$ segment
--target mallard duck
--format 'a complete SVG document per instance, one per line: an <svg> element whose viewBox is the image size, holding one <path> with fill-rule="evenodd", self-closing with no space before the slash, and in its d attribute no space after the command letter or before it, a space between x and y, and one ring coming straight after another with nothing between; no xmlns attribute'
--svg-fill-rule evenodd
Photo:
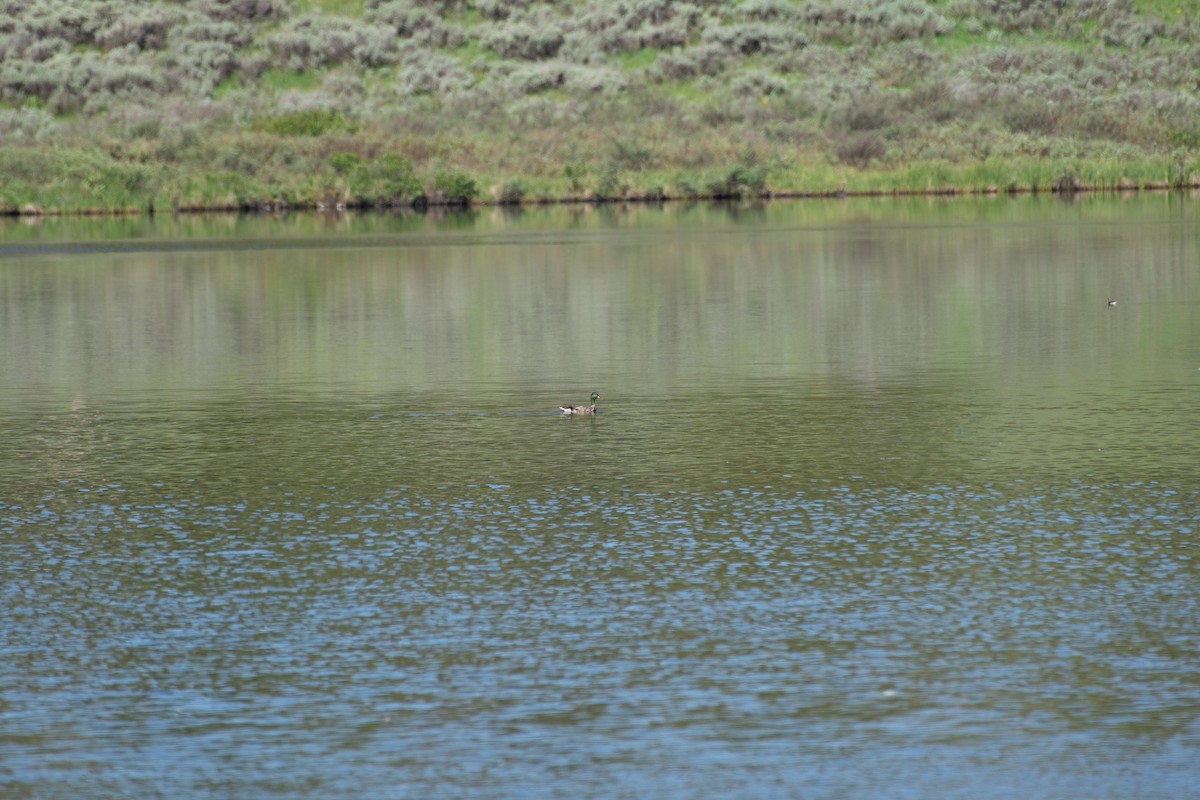
<svg viewBox="0 0 1200 800"><path fill-rule="evenodd" d="M563 415L591 415L596 413L596 404L601 396L596 392L592 392L590 398L590 406L575 406L571 405L559 407Z"/></svg>

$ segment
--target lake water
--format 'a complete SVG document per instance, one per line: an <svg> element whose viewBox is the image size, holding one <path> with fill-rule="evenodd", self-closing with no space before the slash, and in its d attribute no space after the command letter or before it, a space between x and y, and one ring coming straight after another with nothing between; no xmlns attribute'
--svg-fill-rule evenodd
<svg viewBox="0 0 1200 800"><path fill-rule="evenodd" d="M7 798L1190 798L1200 777L1200 214L1194 197L1146 194L1123 198L853 199L729 207L554 208L513 213L0 221L0 796ZM584 402L593 389L603 396L596 417L561 418L557 405Z"/></svg>

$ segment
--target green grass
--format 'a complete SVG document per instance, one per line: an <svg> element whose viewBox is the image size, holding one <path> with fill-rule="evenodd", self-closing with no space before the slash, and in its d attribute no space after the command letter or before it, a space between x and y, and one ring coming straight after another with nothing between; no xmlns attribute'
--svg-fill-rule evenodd
<svg viewBox="0 0 1200 800"><path fill-rule="evenodd" d="M242 77L238 75L231 75L215 85L212 92L213 98L219 100L226 98L244 86L244 81Z"/></svg>
<svg viewBox="0 0 1200 800"><path fill-rule="evenodd" d="M1133 6L1140 13L1156 17L1169 22L1175 21L1187 14L1195 16L1199 10L1191 0L1133 0Z"/></svg>
<svg viewBox="0 0 1200 800"><path fill-rule="evenodd" d="M258 121L255 126L258 130L282 136L307 136L312 137L341 132L352 133L357 130L357 126L337 112L329 109L304 109L266 117Z"/></svg>
<svg viewBox="0 0 1200 800"><path fill-rule="evenodd" d="M314 90L321 85L322 77L319 73L313 70L268 69L259 76L258 81L261 85L277 92Z"/></svg>
<svg viewBox="0 0 1200 800"><path fill-rule="evenodd" d="M624 69L628 71L635 71L643 69L653 64L657 59L660 54L658 50L650 48L643 48L636 51L617 54L614 60Z"/></svg>
<svg viewBox="0 0 1200 800"><path fill-rule="evenodd" d="M155 196L165 177L162 169L157 166L124 163L117 161L94 149L49 149L0 147L0 173L6 177L0 185L0 208L9 213L32 205L43 212L64 213L86 211L122 212L147 209L154 201Z"/></svg>

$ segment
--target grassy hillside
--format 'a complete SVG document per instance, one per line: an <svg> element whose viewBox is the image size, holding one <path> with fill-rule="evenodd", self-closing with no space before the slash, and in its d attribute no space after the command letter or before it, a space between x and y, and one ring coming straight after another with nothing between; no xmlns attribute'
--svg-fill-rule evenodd
<svg viewBox="0 0 1200 800"><path fill-rule="evenodd" d="M1154 0L743 0L739 2L611 0L0 0L0 210L42 211L403 204L433 202L889 191L990 191L1195 185L1200 178L1200 8L1193 2Z"/></svg>

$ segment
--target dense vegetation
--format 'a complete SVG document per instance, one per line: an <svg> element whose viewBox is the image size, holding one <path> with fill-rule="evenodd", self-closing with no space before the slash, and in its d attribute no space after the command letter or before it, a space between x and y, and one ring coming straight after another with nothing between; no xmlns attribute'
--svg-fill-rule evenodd
<svg viewBox="0 0 1200 800"><path fill-rule="evenodd" d="M0 0L0 209L7 211L365 205L557 198L681 197L853 191L995 191L1195 185L1200 174L1200 12L1179 0L744 0L737 2L634 0Z"/></svg>

